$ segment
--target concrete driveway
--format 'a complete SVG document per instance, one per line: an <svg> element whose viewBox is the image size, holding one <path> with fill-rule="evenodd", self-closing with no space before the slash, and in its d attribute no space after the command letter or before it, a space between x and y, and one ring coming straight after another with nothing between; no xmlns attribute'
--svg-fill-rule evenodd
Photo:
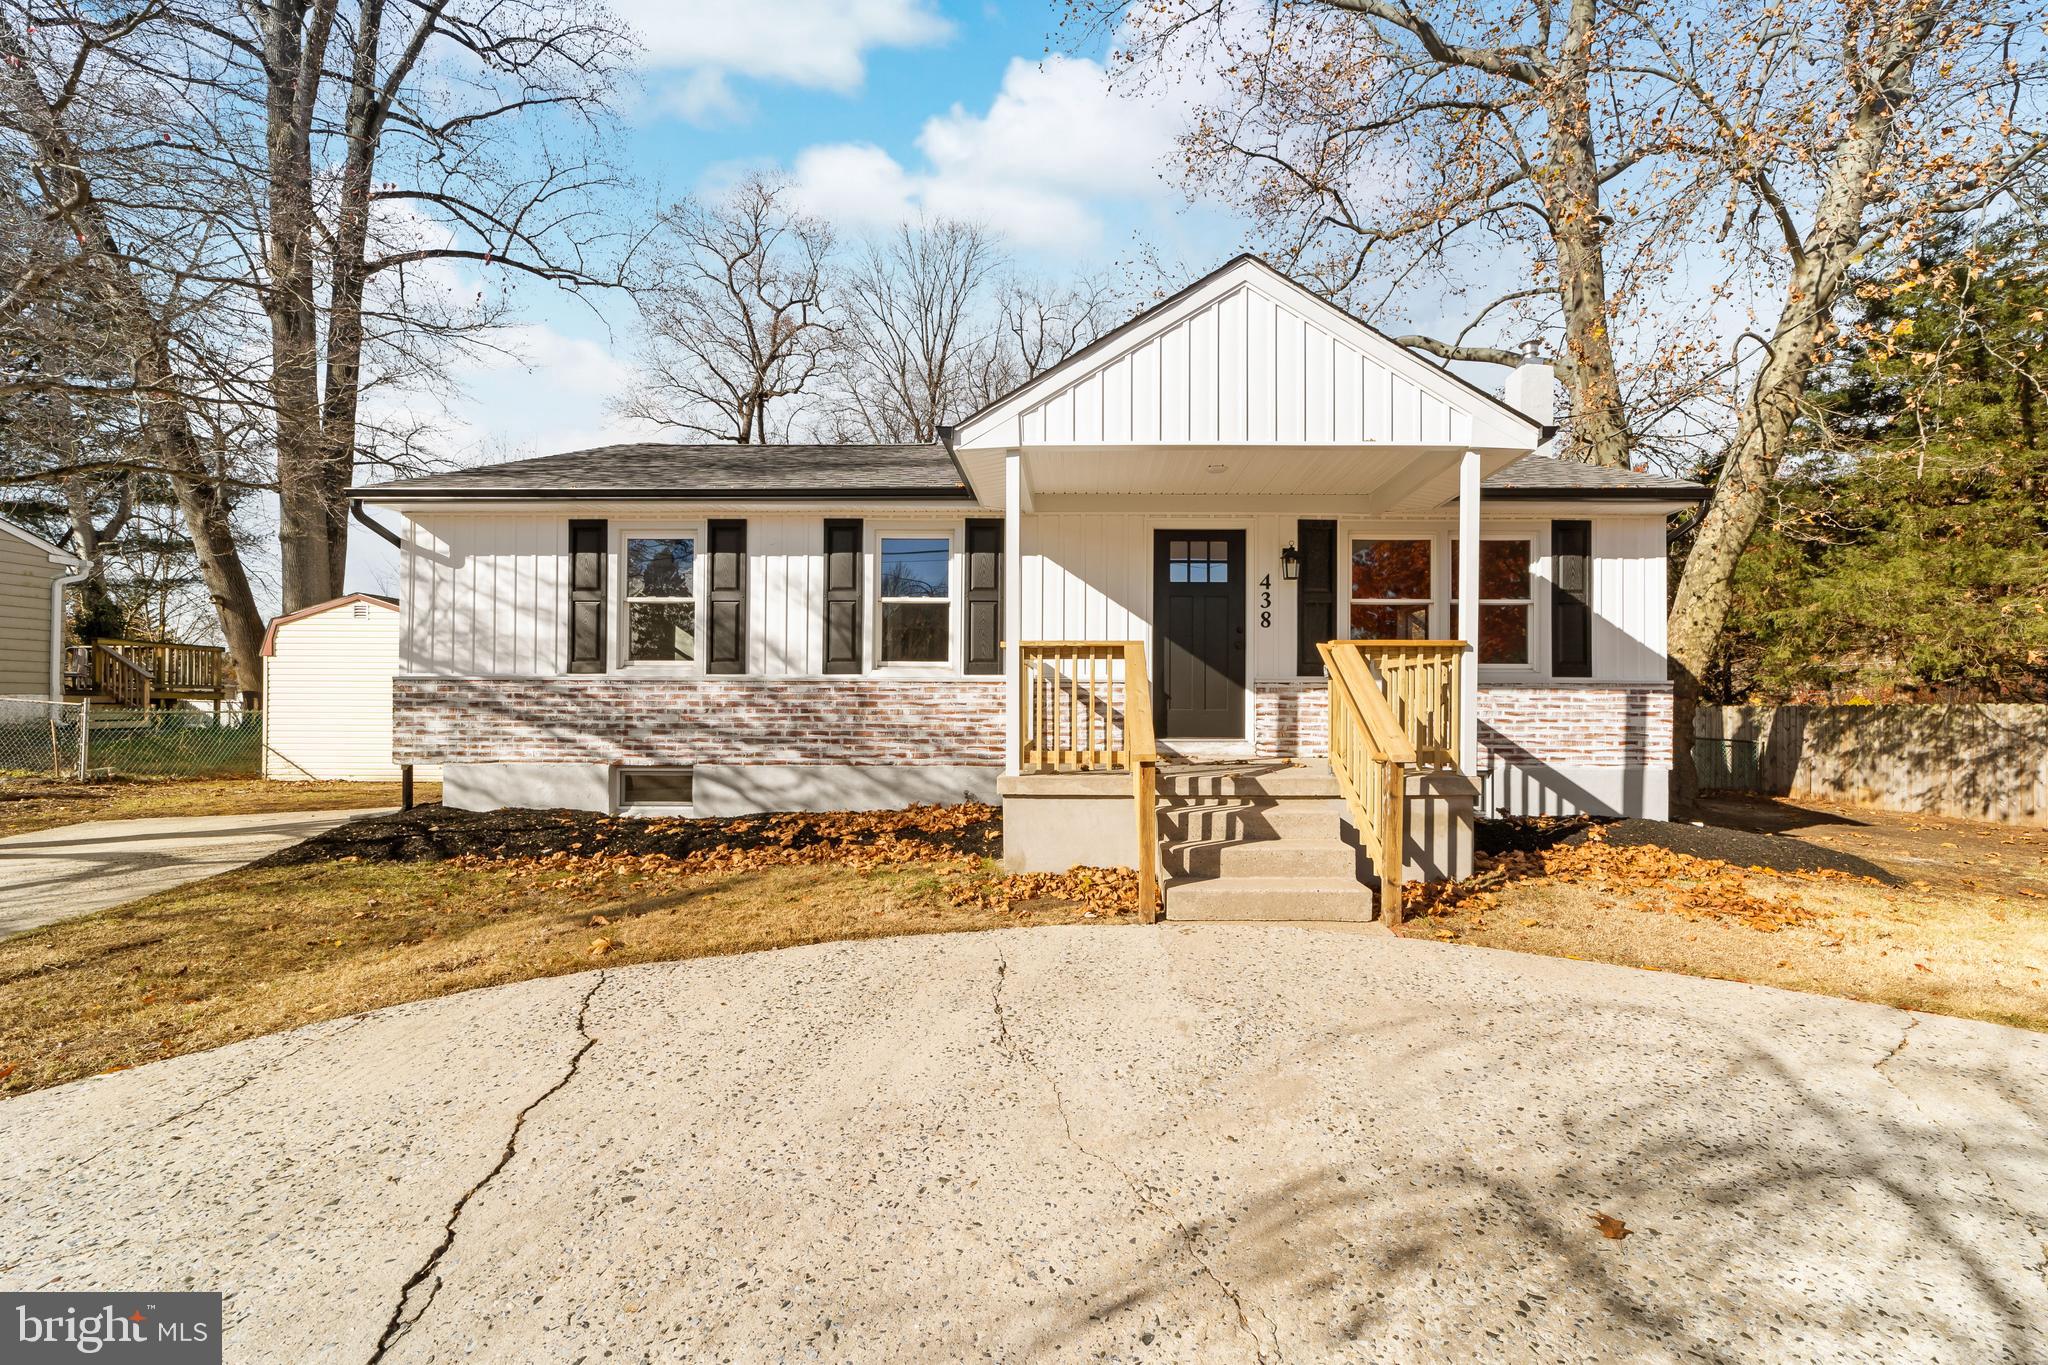
<svg viewBox="0 0 2048 1365"><path fill-rule="evenodd" d="M0 1288L220 1289L227 1293L231 1361L955 1359L2038 1361L2048 1349L2048 1036L1752 987L1372 936L1263 925L1036 929L838 945L581 975L425 1001L0 1103ZM1596 1214L1622 1220L1627 1237L1602 1237Z"/></svg>
<svg viewBox="0 0 2048 1365"><path fill-rule="evenodd" d="M0 839L0 937L121 903L230 870L355 818L380 812L368 809L85 822Z"/></svg>

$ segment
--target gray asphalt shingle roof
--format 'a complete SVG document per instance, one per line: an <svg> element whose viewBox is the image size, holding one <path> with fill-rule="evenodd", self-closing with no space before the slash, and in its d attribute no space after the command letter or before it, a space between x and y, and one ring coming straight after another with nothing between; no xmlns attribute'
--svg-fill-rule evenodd
<svg viewBox="0 0 2048 1365"><path fill-rule="evenodd" d="M1709 491L1705 485L1681 479L1541 455L1531 455L1519 459L1482 482L1482 497L1561 497L1584 496L1679 500L1702 499Z"/></svg>
<svg viewBox="0 0 2048 1365"><path fill-rule="evenodd" d="M803 444L767 445L631 443L390 481L349 490L352 495L383 499L536 498L584 497L642 499L817 497L823 499L871 498L970 499L972 494L951 454L940 444L860 445ZM1486 496L1512 498L1571 497L1691 500L1706 496L1705 486L1684 480L1531 454L1493 475L1482 485Z"/></svg>
<svg viewBox="0 0 2048 1365"><path fill-rule="evenodd" d="M812 444L764 445L647 443L616 445L384 482L350 490L352 496L444 498L483 497L612 497L616 498L839 497L969 498L972 494L951 454L940 444L850 445Z"/></svg>

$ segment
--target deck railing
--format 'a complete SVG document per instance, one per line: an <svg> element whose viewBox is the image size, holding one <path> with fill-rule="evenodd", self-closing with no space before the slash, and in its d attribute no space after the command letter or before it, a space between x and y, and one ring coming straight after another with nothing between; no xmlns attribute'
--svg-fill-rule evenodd
<svg viewBox="0 0 2048 1365"><path fill-rule="evenodd" d="M1416 751L1416 763L1425 768L1456 769L1460 724L1461 675L1467 650L1463 641L1411 640L1353 640L1332 642L1330 648L1358 656L1366 662L1394 716Z"/></svg>
<svg viewBox="0 0 2048 1365"><path fill-rule="evenodd" d="M69 649L66 666L67 688L101 695L127 706L145 706L149 700L164 698L224 700L229 694L225 649L213 646L117 639L103 639Z"/></svg>
<svg viewBox="0 0 2048 1365"><path fill-rule="evenodd" d="M1140 921L1153 922L1158 911L1157 747L1150 703L1150 688L1143 642L1028 641L1019 645L1019 767L1028 771L1091 771L1130 772L1132 778Z"/></svg>
<svg viewBox="0 0 2048 1365"><path fill-rule="evenodd" d="M1407 774L1418 762L1417 749L1368 666L1365 653L1342 641L1318 645L1329 681L1329 756L1331 767L1364 846L1380 877L1380 916L1388 926L1399 926L1403 917L1402 890L1405 879L1405 830Z"/></svg>

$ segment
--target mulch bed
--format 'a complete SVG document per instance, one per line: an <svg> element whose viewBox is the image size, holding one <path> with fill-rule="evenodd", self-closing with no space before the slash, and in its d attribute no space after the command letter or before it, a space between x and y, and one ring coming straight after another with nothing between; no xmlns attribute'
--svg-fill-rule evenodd
<svg viewBox="0 0 2048 1365"><path fill-rule="evenodd" d="M256 867L287 867L349 859L365 862L426 862L468 857L533 859L554 857L653 856L683 859L701 855L796 850L828 845L855 853L867 843L908 841L928 845L936 856L999 857L1002 821L993 806L915 807L907 811L799 813L696 819L639 819L560 809L505 809L475 813L428 803L409 811L354 820L260 859Z"/></svg>
<svg viewBox="0 0 2048 1365"><path fill-rule="evenodd" d="M1707 825L1630 818L1598 820L1584 816L1480 820L1474 843L1482 854L1537 853L1563 845L1583 845L1598 829L1600 841L1612 847L1649 846L1688 856L1774 872L1834 872L1875 879L1887 885L1900 885L1902 879L1881 865L1856 855L1817 846L1796 838Z"/></svg>

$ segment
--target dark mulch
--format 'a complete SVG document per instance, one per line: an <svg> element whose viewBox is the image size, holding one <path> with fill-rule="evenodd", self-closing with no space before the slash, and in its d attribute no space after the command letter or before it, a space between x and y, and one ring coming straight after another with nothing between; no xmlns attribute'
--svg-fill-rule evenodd
<svg viewBox="0 0 2048 1365"><path fill-rule="evenodd" d="M1532 852L1559 845L1583 843L1597 827L1605 843L1619 846L1648 845L1699 858L1782 872L1829 870L1876 879L1893 886L1902 880L1883 866L1856 855L1822 847L1796 838L1717 826L1639 819L1596 819L1585 816L1479 820L1474 842L1479 852L1496 855L1507 851Z"/></svg>
<svg viewBox="0 0 2048 1365"><path fill-rule="evenodd" d="M433 862L465 855L518 858L574 852L585 856L657 854L678 857L713 848L808 847L820 843L862 843L862 827L884 828L895 837L928 843L946 853L1000 857L1000 817L969 821L956 828L924 828L901 812L879 812L870 817L837 813L818 815L788 814L699 819L639 819L568 810L505 809L475 813L427 803L406 812L357 819L258 860L256 867L287 867L351 858L366 862Z"/></svg>

